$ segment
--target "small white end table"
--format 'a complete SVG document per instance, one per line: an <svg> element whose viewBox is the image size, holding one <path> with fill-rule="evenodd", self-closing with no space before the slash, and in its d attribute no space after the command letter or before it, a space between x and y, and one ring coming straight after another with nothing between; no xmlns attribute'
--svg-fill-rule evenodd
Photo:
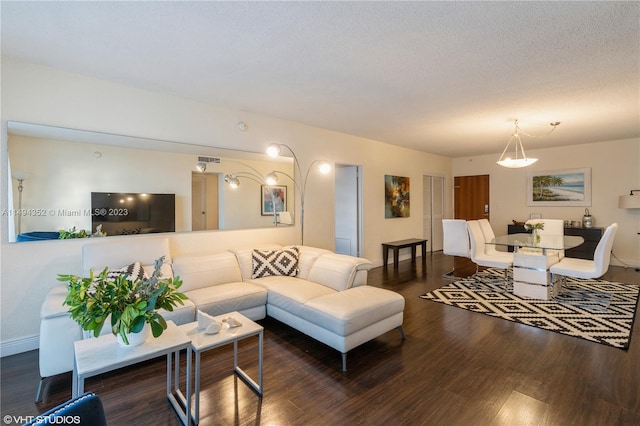
<svg viewBox="0 0 640 426"><path fill-rule="evenodd" d="M218 322L230 317L243 324L239 327L229 328L225 323L218 334L206 334L203 330L199 330L197 321L179 326L180 330L184 332L191 340L192 351L195 357L194 401L194 423L199 424L200 367L200 358L202 353L207 351L233 342L234 348L233 366L234 372L246 382L258 395L262 396L263 392L263 327L238 312L234 312L214 317ZM254 381L238 364L238 341L257 335L259 339L258 350L258 382ZM187 392L186 402L182 401L184 405L189 405L190 396ZM186 367L190 373L190 367Z"/></svg>
<svg viewBox="0 0 640 426"><path fill-rule="evenodd" d="M104 335L74 342L74 351L75 357L73 374L72 397L76 397L84 392L84 379L165 355L167 356L167 397L185 426L190 426L192 417L189 397L183 403L184 407L176 400L182 396L179 387L179 352L186 348L187 357L186 394L190 395L191 385L191 339L171 321L168 321L166 330L157 338L150 337L145 343L137 346L129 347L122 346L113 334ZM172 361L175 357L175 372Z"/></svg>

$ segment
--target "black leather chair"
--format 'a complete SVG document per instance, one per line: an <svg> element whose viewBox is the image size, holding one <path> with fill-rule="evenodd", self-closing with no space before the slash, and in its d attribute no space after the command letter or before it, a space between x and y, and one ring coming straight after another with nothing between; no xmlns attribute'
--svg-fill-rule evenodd
<svg viewBox="0 0 640 426"><path fill-rule="evenodd" d="M68 401L36 417L24 425L53 425L68 424L94 426L106 426L107 424L102 402L98 396L91 392L87 392L82 395Z"/></svg>

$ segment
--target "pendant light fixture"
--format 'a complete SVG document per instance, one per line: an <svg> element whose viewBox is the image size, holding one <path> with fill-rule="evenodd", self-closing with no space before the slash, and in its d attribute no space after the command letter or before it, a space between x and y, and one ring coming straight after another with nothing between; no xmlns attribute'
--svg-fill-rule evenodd
<svg viewBox="0 0 640 426"><path fill-rule="evenodd" d="M529 137L536 137L523 132L518 125L518 120L516 119L514 123L515 127L515 130L508 142L500 158L496 163L502 166L509 168L518 168L527 167L539 160L536 158L527 157L521 139L521 133ZM553 122L549 124L553 127L549 132L544 135L545 136L553 132L560 122ZM512 141L514 142L513 151L509 151ZM514 157L509 156L514 151Z"/></svg>

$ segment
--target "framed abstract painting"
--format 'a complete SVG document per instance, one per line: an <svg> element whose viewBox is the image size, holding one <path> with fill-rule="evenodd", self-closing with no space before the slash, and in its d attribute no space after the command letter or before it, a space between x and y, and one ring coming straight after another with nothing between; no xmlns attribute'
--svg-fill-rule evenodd
<svg viewBox="0 0 640 426"><path fill-rule="evenodd" d="M385 175L385 218L410 217L410 178L390 175Z"/></svg>
<svg viewBox="0 0 640 426"><path fill-rule="evenodd" d="M274 206L276 212L283 212L287 210L287 186L271 185L261 185L261 216L270 216L274 215Z"/></svg>

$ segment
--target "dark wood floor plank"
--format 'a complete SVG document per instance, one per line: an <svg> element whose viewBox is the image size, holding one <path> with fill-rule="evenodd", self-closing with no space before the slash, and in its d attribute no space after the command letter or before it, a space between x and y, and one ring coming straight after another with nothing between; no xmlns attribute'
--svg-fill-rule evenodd
<svg viewBox="0 0 640 426"><path fill-rule="evenodd" d="M391 331L351 351L348 356L348 372L341 372L340 353L273 319L265 318L264 375L264 397L260 398L232 374L232 347L225 347L203 354L202 362L201 425L317 425L338 424L371 425L480 425L503 424L523 418L528 424L551 425L581 424L586 425L640 424L640 321L635 322L630 348L626 351L421 299L419 295L449 283L442 275L452 269L453 259L436 252L423 262L402 261L399 268L375 268L370 272L369 284L399 292L406 300L404 329L408 340L402 341L397 331ZM164 394L166 367L164 357L86 380L86 389L94 391L102 397L110 425L178 425L179 421ZM32 351L1 359L1 415L23 416L36 415L70 398L71 374L56 376L46 382L43 403L33 403L38 381L38 352ZM240 345L240 364L251 375L257 374L257 339L250 339ZM640 285L640 272L613 266L604 279Z"/></svg>

